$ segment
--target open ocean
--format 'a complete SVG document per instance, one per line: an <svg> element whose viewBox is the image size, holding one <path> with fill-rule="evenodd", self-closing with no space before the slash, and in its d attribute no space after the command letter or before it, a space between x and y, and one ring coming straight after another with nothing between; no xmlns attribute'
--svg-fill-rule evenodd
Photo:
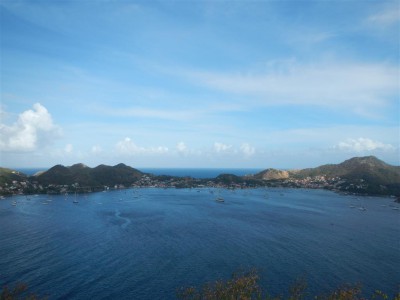
<svg viewBox="0 0 400 300"><path fill-rule="evenodd" d="M174 299L178 288L193 285L200 286L206 282L218 279L228 279L232 273L241 269L257 268L262 278L261 284L274 293L285 293L286 288L298 277L306 278L311 293L322 293L333 289L344 283L361 283L368 294L377 288L393 295L398 290L400 280L400 214L391 198L344 196L325 190L285 189L214 190L210 189L170 189L142 188L77 195L78 204L72 203L74 196L13 196L0 201L0 286L24 282L35 292L53 299ZM215 202L216 195L223 196L225 203Z"/></svg>

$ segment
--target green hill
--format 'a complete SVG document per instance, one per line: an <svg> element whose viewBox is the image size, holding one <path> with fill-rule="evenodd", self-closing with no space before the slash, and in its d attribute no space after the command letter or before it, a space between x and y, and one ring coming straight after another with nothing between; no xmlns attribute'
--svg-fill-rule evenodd
<svg viewBox="0 0 400 300"><path fill-rule="evenodd" d="M117 184L131 184L140 179L143 173L138 170L123 164L119 164L115 166L100 165L94 168L91 168L83 164L75 164L75 165L68 167L57 165L34 177L41 184L50 185L48 184L63 185L69 185L77 183L81 186L105 186L103 185L111 186Z"/></svg>
<svg viewBox="0 0 400 300"><path fill-rule="evenodd" d="M293 177L322 176L336 177L337 176L350 179L359 179L372 180L378 183L395 183L400 181L400 167L387 164L373 156L368 156L364 157L355 157L338 164L330 164L321 166L314 168L303 169L303 170L292 172Z"/></svg>
<svg viewBox="0 0 400 300"><path fill-rule="evenodd" d="M27 180L27 175L26 175L23 173L13 170L6 168L4 168L0 167L0 186L2 186L6 184L12 184L13 181L23 181Z"/></svg>
<svg viewBox="0 0 400 300"><path fill-rule="evenodd" d="M367 193L376 194L387 194L400 195L400 167L387 164L381 160L373 156L367 156L365 157L355 157L338 164L329 164L314 168L310 168L297 171L290 171L290 178L302 179L307 177L324 176L328 178L332 178L339 177L346 180L351 183L356 184L363 184Z"/></svg>
<svg viewBox="0 0 400 300"><path fill-rule="evenodd" d="M372 156L351 158L339 164L330 164L312 168L290 171L271 169L267 169L257 174L250 176L238 176L231 174L222 174L213 179L199 179L187 177L161 176L155 176L145 173L121 163L114 166L101 165L91 168L83 164L76 164L68 167L61 165L57 165L44 172L29 177L19 172L4 168L0 168L0 194L45 193L58 193L77 189L77 185L84 190L96 191L104 189L104 186L112 187L121 184L125 186L136 184L143 186L181 187L222 185L228 187L259 187L263 186L305 188L321 188L354 193L374 195L391 195L400 196L400 167L390 165Z"/></svg>

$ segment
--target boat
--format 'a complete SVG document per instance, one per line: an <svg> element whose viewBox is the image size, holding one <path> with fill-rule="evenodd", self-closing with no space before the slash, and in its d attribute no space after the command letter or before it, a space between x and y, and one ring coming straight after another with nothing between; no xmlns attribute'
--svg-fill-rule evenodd
<svg viewBox="0 0 400 300"><path fill-rule="evenodd" d="M16 200L15 202L14 200L12 203L12 206L16 206L17 204Z"/></svg>
<svg viewBox="0 0 400 300"><path fill-rule="evenodd" d="M215 200L218 202L224 202L224 199L221 197L217 197Z"/></svg>
<svg viewBox="0 0 400 300"><path fill-rule="evenodd" d="M73 201L73 203L79 203L77 199L77 195L75 192L75 197Z"/></svg>

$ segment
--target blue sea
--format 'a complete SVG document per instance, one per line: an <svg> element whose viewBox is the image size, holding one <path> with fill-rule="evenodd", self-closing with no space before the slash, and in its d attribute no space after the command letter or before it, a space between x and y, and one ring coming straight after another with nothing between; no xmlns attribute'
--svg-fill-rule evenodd
<svg viewBox="0 0 400 300"><path fill-rule="evenodd" d="M391 198L345 196L324 190L284 189L277 188L237 190L142 188L76 195L78 203L72 203L76 196L13 196L0 201L0 286L24 282L34 291L51 299L174 299L178 288L185 286L202 286L205 282L229 278L233 272L243 269L258 268L262 285L274 293L284 294L288 286L297 278L301 277L307 280L311 293L322 293L333 289L344 283L361 283L368 294L377 288L391 294L397 291L400 281L400 214ZM224 203L215 202L217 194L225 199Z"/></svg>

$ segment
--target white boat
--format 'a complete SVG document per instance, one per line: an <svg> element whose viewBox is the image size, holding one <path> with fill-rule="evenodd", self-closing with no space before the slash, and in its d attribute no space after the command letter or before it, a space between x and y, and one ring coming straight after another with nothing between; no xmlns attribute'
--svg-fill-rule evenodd
<svg viewBox="0 0 400 300"><path fill-rule="evenodd" d="M75 197L73 201L73 203L79 203L77 199L77 193L75 193Z"/></svg>
<svg viewBox="0 0 400 300"><path fill-rule="evenodd" d="M218 202L224 202L224 199L221 197L217 197L215 200Z"/></svg>

